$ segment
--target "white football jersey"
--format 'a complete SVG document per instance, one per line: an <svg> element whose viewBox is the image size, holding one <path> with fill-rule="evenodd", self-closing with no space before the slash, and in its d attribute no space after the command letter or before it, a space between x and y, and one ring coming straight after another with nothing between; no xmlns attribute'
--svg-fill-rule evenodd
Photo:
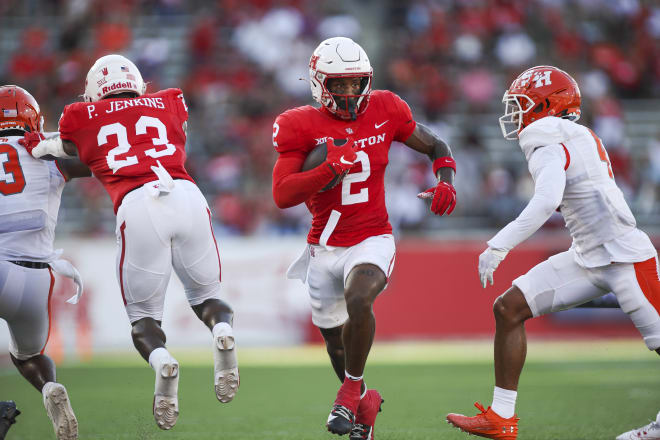
<svg viewBox="0 0 660 440"><path fill-rule="evenodd" d="M54 260L57 255L53 250L54 233L60 204L62 191L65 181L54 161L44 161L33 158L18 142L19 136L0 137L0 260L16 260L50 262Z"/></svg>
<svg viewBox="0 0 660 440"><path fill-rule="evenodd" d="M584 267L596 267L606 265L612 262L638 262L654 257L656 252L648 236L636 227L636 221L615 181L608 155L600 139L588 128L571 121L555 117L546 117L529 125L519 135L520 145L528 161L537 147L547 147L564 150L566 157L566 182L562 200L559 209L565 220L566 225L573 239L572 247L575 251L577 263Z"/></svg>

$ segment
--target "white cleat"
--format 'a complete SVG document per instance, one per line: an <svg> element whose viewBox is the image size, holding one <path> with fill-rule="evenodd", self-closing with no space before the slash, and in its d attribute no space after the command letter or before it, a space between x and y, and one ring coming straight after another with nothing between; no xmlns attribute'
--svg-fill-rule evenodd
<svg viewBox="0 0 660 440"><path fill-rule="evenodd" d="M55 433L58 440L74 440L78 439L78 423L71 406L67 392L64 386L55 382L47 382L42 391L44 405L48 415L52 422Z"/></svg>
<svg viewBox="0 0 660 440"><path fill-rule="evenodd" d="M660 440L660 421L656 420L640 428L629 431L622 434L616 437L616 440Z"/></svg>
<svg viewBox="0 0 660 440"><path fill-rule="evenodd" d="M156 374L155 391L153 405L153 414L158 427L164 430L169 430L175 425L179 415L178 400L179 363L173 358L171 358L160 364L156 370Z"/></svg>
<svg viewBox="0 0 660 440"><path fill-rule="evenodd" d="M218 335L214 336L214 381L216 397L221 403L228 403L234 398L240 383L235 344L233 333L232 334Z"/></svg>

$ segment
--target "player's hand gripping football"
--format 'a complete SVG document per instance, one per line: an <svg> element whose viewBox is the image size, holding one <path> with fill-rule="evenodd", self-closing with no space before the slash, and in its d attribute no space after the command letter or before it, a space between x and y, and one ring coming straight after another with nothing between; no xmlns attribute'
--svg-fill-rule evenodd
<svg viewBox="0 0 660 440"><path fill-rule="evenodd" d="M423 199L432 199L430 210L435 214L440 216L444 214L450 215L453 211L456 205L456 192L454 187L449 182L439 181L436 187L432 187L417 195L418 198Z"/></svg>
<svg viewBox="0 0 660 440"><path fill-rule="evenodd" d="M492 286L494 282L493 276L494 272L500 263L507 255L508 251L499 250L488 247L479 257L479 263L478 267L481 283L483 288L486 288L488 281Z"/></svg>
<svg viewBox="0 0 660 440"><path fill-rule="evenodd" d="M357 152L359 148L352 138L348 137L342 146L336 146L332 138L327 138L327 150L326 163L340 180L349 172L357 159Z"/></svg>
<svg viewBox="0 0 660 440"><path fill-rule="evenodd" d="M18 143L24 147L27 151L30 154L34 157L39 158L40 156L34 154L33 151L41 141L45 139L44 135L39 132L26 132L23 138L18 140ZM39 151L35 152L39 154Z"/></svg>

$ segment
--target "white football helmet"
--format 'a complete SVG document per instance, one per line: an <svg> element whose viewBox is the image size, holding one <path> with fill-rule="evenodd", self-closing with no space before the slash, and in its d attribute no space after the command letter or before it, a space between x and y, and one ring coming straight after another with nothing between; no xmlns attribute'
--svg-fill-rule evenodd
<svg viewBox="0 0 660 440"><path fill-rule="evenodd" d="M117 54L111 54L99 58L90 69L87 75L85 83L85 91L83 96L85 101L92 102L97 101L109 95L124 92L133 92L141 95L145 93L146 86L140 73L135 64L125 57Z"/></svg>
<svg viewBox="0 0 660 440"><path fill-rule="evenodd" d="M332 113L344 119L356 119L357 115L365 111L367 107L372 84L373 71L366 53L362 47L349 38L343 37L334 37L325 40L315 49L309 63L310 84L313 98ZM356 95L331 94L327 87L327 80L334 78L357 77L361 78L360 93Z"/></svg>

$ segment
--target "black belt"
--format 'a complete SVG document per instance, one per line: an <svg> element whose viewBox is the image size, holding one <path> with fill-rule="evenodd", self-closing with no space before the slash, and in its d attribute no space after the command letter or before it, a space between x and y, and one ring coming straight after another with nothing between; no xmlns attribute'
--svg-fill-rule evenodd
<svg viewBox="0 0 660 440"><path fill-rule="evenodd" d="M28 268L35 269L44 269L49 267L48 263L41 262L19 261L7 260L11 263Z"/></svg>

